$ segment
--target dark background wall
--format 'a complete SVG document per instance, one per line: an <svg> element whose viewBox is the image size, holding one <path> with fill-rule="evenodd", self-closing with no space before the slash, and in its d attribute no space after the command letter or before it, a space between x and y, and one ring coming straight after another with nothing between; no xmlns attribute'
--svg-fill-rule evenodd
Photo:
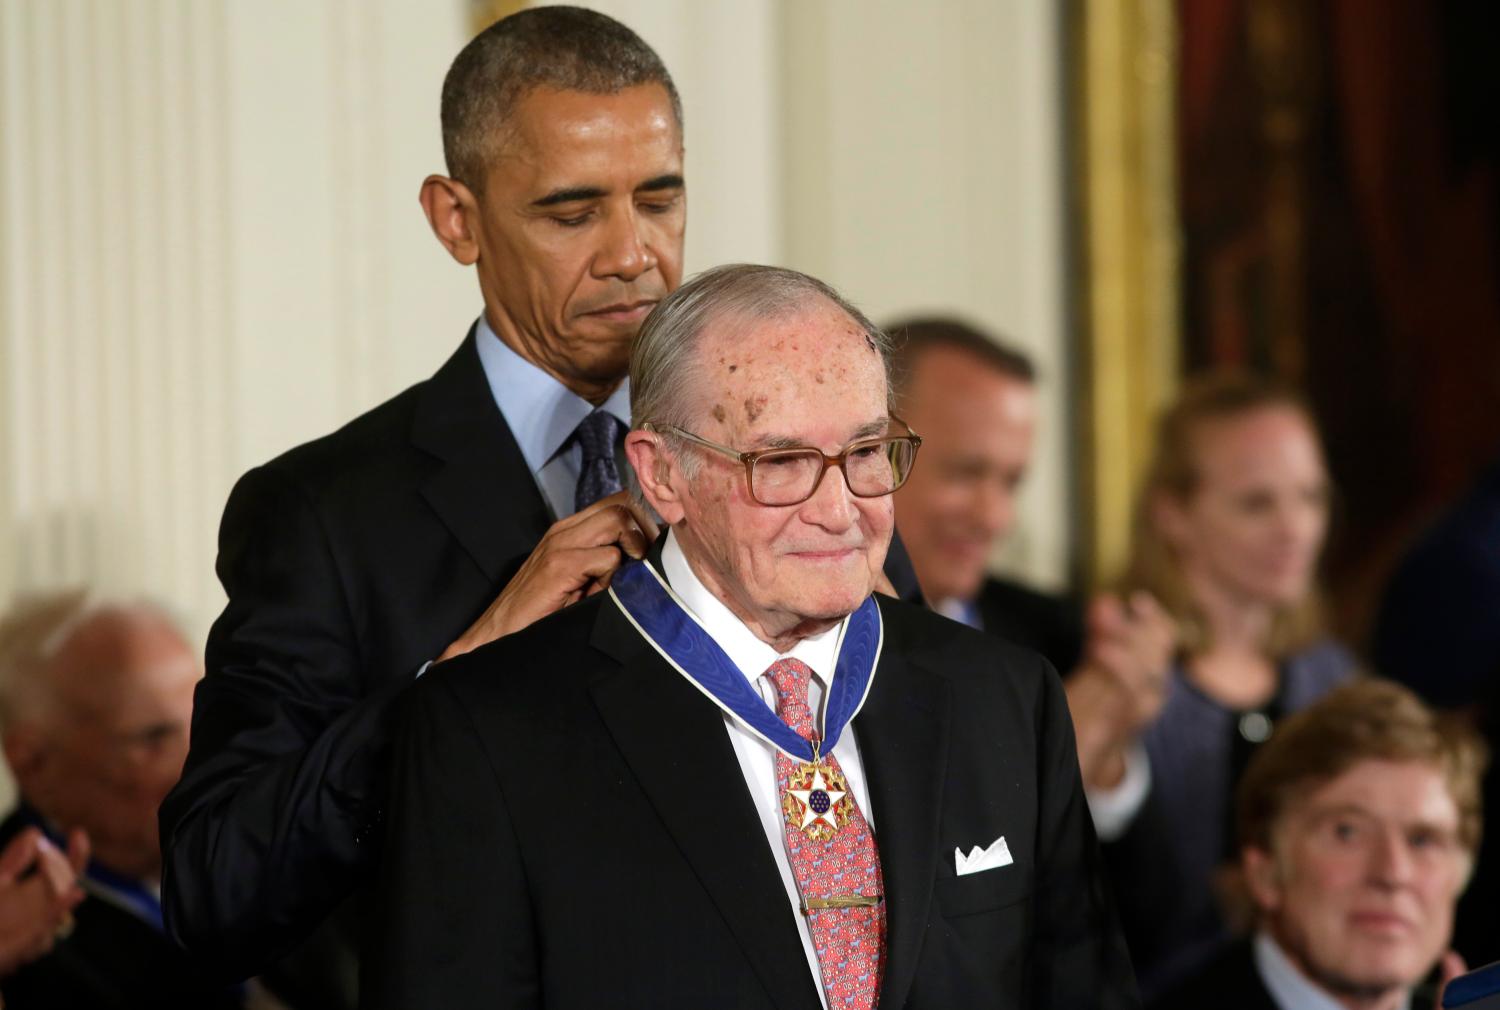
<svg viewBox="0 0 1500 1010"><path fill-rule="evenodd" d="M1392 564L1427 522L1500 452L1500 58L1500 4L1421 0L1178 0L1180 193L1184 236L1183 321L1185 369L1236 363L1275 374L1305 388L1323 429L1339 498L1325 573L1335 628L1357 646L1366 642L1374 606Z"/></svg>

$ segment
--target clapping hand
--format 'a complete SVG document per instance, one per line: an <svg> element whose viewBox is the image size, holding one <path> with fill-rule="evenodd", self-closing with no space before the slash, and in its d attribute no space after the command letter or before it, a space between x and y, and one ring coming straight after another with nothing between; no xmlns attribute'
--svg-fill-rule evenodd
<svg viewBox="0 0 1500 1010"><path fill-rule="evenodd" d="M1103 789L1116 785L1124 773L1124 755L1141 731L1155 719L1165 699L1172 655L1176 645L1176 629L1170 617L1147 592L1135 592L1126 600L1104 593L1089 606L1088 637L1084 661L1068 677L1065 685L1075 725L1081 771L1087 786Z"/></svg>
<svg viewBox="0 0 1500 1010"><path fill-rule="evenodd" d="M66 935L72 928L71 912L85 897L78 881L88 861L89 847L86 835L76 828L69 837L68 851L65 855L36 828L28 827L9 842L0 854L0 975L9 974L21 966L48 953L57 939Z"/></svg>

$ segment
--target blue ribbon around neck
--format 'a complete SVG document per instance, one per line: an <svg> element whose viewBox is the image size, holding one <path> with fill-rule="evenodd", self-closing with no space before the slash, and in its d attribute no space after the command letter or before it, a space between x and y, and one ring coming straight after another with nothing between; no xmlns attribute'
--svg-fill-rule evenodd
<svg viewBox="0 0 1500 1010"><path fill-rule="evenodd" d="M649 562L628 563L614 574L609 593L622 612L662 657L716 704L751 731L795 760L808 761L831 754L848 722L859 712L869 691L883 640L883 626L878 606L871 596L848 617L840 643L834 676L823 707L823 733L818 748L788 727L771 709L747 678L696 620Z"/></svg>

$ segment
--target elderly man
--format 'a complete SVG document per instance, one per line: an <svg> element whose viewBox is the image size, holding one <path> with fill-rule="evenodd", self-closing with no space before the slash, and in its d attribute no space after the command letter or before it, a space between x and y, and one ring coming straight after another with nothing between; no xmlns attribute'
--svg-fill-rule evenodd
<svg viewBox="0 0 1500 1010"><path fill-rule="evenodd" d="M1287 720L1252 760L1239 787L1238 808L1243 871L1258 918L1255 938L1233 947L1160 1006L1260 1010L1399 1010L1411 1005L1412 989L1442 961L1442 974L1449 978L1463 967L1448 950L1456 901L1472 870L1482 820L1479 783L1485 761L1483 746L1469 728L1441 720L1403 687L1377 680L1362 680L1340 688Z"/></svg>
<svg viewBox="0 0 1500 1010"><path fill-rule="evenodd" d="M954 625L917 606L871 597L893 529L891 494L909 475L920 440L889 410L884 336L826 285L790 270L736 265L703 274L661 303L643 329L630 363L634 425L626 446L644 497L671 529L646 562L624 567L604 594L430 672L411 694L397 747L380 919L384 940L370 989L379 1006L712 1007L1106 1007L1134 1005L1133 980L1101 883L1062 690L1042 658Z"/></svg>
<svg viewBox="0 0 1500 1010"><path fill-rule="evenodd" d="M78 590L40 595L23 600L0 623L0 721L5 757L18 785L20 805L0 826L0 842L36 831L58 848L68 844L81 864L85 835L93 853L80 882L86 895L50 952L0 981L7 1007L239 1007L245 991L205 977L163 932L158 894L161 863L155 811L180 772L187 749L192 696L201 668L190 646L166 615L146 604L99 601Z"/></svg>

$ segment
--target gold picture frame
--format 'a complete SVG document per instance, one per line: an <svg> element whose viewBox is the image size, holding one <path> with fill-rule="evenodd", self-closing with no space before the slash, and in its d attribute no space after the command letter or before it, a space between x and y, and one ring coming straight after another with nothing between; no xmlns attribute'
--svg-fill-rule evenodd
<svg viewBox="0 0 1500 1010"><path fill-rule="evenodd" d="M1080 325L1078 368L1079 519L1084 575L1092 588L1118 577L1128 555L1134 494L1152 449L1155 417L1176 393L1180 369L1181 289L1181 241L1177 203L1176 148L1177 25L1173 0L1074 0L1068 37L1074 53L1074 190L1078 209L1076 315Z"/></svg>
<svg viewBox="0 0 1500 1010"><path fill-rule="evenodd" d="M501 19L517 12L528 6L527 0L469 0L468 6L471 35L477 35L492 24Z"/></svg>

